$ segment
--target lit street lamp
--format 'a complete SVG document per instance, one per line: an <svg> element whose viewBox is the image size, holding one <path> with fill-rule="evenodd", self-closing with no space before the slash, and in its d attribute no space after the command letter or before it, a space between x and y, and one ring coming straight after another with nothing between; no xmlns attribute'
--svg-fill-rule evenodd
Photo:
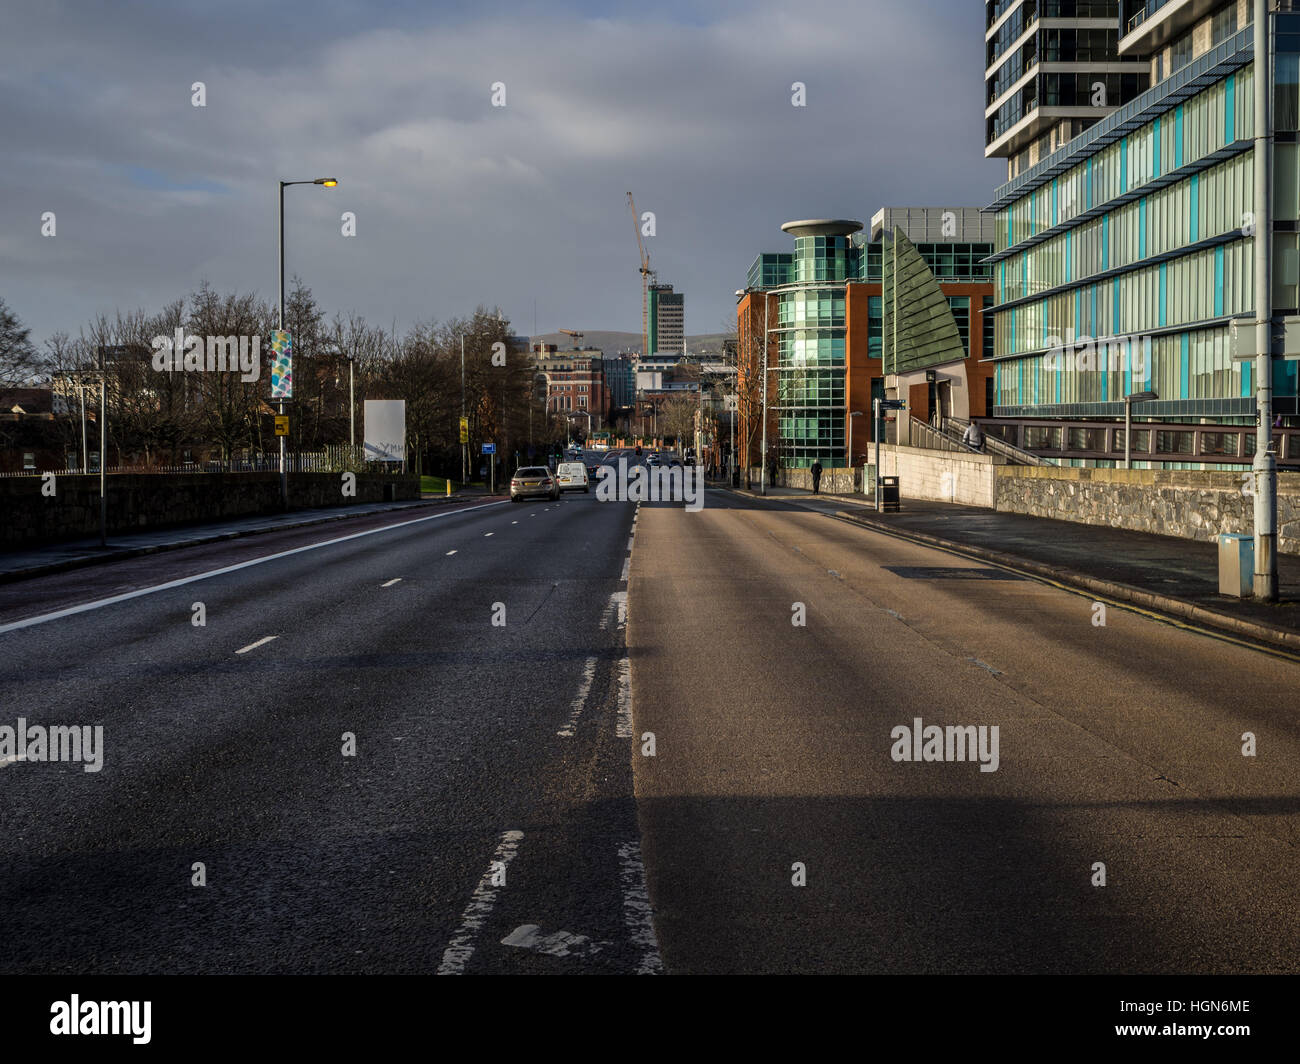
<svg viewBox="0 0 1300 1064"><path fill-rule="evenodd" d="M285 331L285 281L284 258L284 189L291 185L313 184L328 187L334 187L339 183L333 178L320 178L308 181L279 181L279 210L278 214L279 242L279 283L278 330ZM289 504L287 478L286 436L279 436L281 488L282 504L287 510ZM285 402L281 398L279 412L283 416L285 412Z"/></svg>

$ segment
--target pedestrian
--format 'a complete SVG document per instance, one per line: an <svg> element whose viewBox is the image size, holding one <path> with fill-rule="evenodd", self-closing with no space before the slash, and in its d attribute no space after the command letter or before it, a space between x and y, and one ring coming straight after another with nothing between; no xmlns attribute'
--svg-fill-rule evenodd
<svg viewBox="0 0 1300 1064"><path fill-rule="evenodd" d="M977 423L972 420L966 429L963 435L962 442L975 451L982 451L984 446L984 440L982 432Z"/></svg>
<svg viewBox="0 0 1300 1064"><path fill-rule="evenodd" d="M769 459L769 485L775 486L778 472L778 459L774 456Z"/></svg>
<svg viewBox="0 0 1300 1064"><path fill-rule="evenodd" d="M811 467L812 485L813 494L819 494L819 487L823 469L819 461L815 461Z"/></svg>

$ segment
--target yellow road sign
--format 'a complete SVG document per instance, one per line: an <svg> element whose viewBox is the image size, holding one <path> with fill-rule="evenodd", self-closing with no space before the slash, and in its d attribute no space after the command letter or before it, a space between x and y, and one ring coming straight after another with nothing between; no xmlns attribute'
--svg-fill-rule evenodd
<svg viewBox="0 0 1300 1064"><path fill-rule="evenodd" d="M276 415L274 419L275 421L275 436L280 437L289 436L289 417L286 415Z"/></svg>
<svg viewBox="0 0 1300 1064"><path fill-rule="evenodd" d="M460 441L462 444L467 443L469 439L468 428L468 419L463 417L460 420L460 427L459 431L460 437Z"/></svg>

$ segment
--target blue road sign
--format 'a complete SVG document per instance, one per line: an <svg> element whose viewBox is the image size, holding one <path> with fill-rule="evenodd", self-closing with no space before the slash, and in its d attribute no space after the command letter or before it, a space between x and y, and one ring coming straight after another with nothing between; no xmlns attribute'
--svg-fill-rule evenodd
<svg viewBox="0 0 1300 1064"><path fill-rule="evenodd" d="M494 443L483 443L481 453L486 455L489 454L495 454L496 448Z"/></svg>

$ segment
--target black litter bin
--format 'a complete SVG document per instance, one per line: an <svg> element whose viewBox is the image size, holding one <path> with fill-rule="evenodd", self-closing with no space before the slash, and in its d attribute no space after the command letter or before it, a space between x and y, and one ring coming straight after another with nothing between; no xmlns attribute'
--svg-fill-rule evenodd
<svg viewBox="0 0 1300 1064"><path fill-rule="evenodd" d="M383 485L383 501L387 502L391 502L395 501L395 484L388 482Z"/></svg>
<svg viewBox="0 0 1300 1064"><path fill-rule="evenodd" d="M901 512L900 500L899 476L881 477L881 488L882 512Z"/></svg>

